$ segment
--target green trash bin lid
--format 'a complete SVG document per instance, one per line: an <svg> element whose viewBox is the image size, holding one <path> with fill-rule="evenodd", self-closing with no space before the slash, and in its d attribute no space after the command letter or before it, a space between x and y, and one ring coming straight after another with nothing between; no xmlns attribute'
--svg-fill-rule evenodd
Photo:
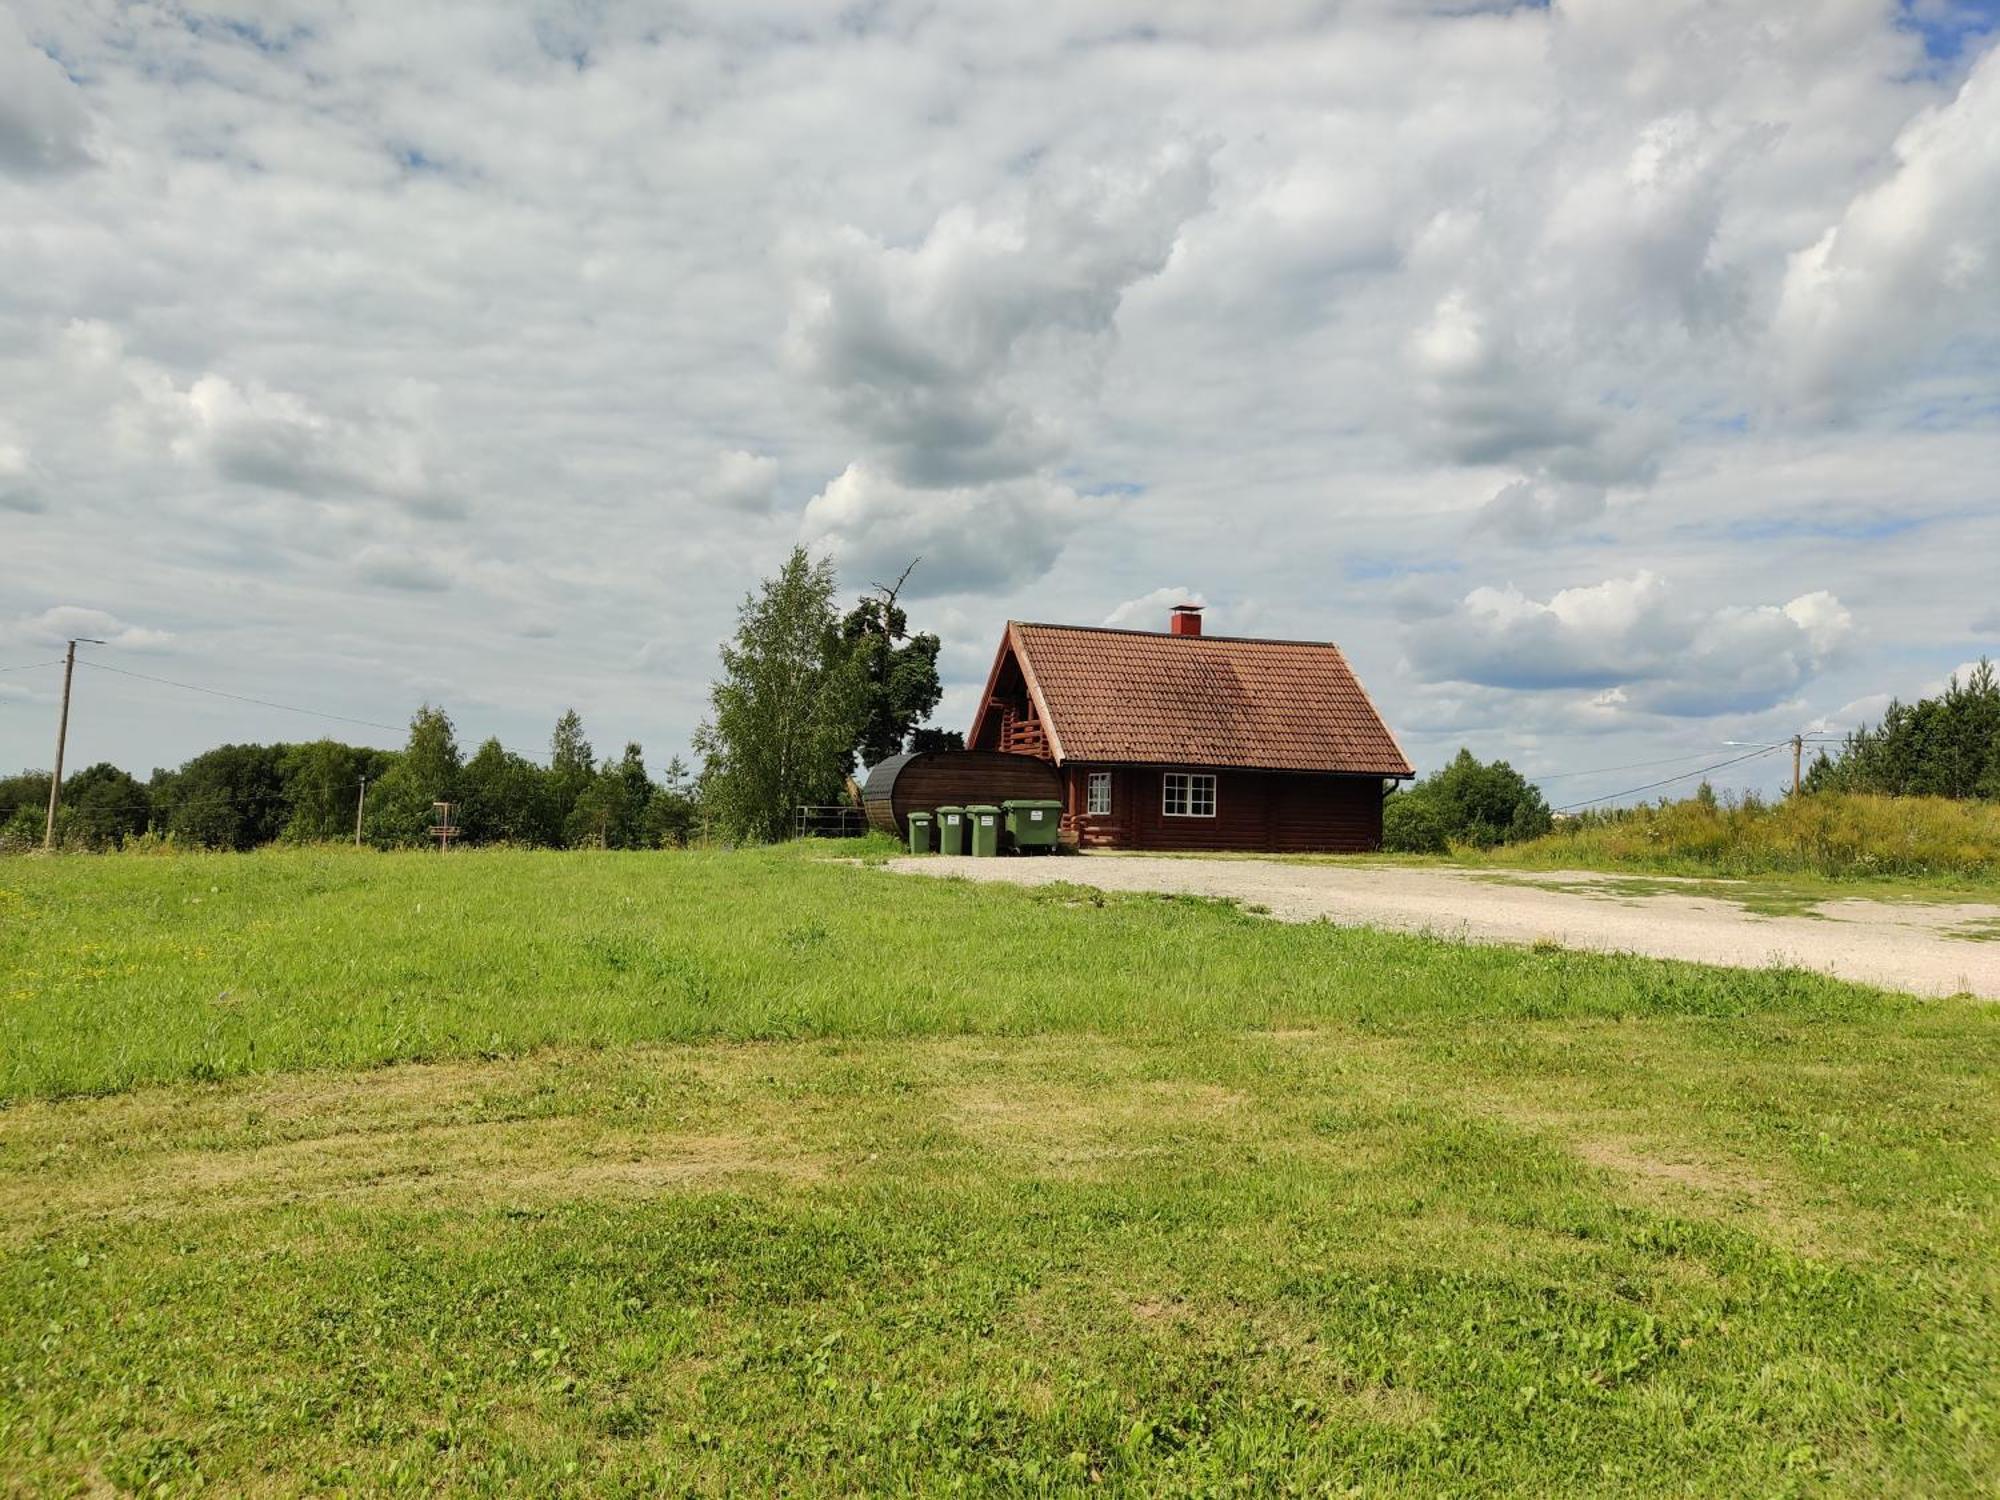
<svg viewBox="0 0 2000 1500"><path fill-rule="evenodd" d="M969 814L993 814L997 815L1000 811L1000 806L993 804L969 804L962 810Z"/></svg>
<svg viewBox="0 0 2000 1500"><path fill-rule="evenodd" d="M932 812L921 810L913 810L908 815L908 821L930 823L934 816Z"/></svg>
<svg viewBox="0 0 2000 1500"><path fill-rule="evenodd" d="M1006 811L1023 810L1039 810L1060 809L1062 805L1059 800L1047 799L1010 799L1000 804Z"/></svg>
<svg viewBox="0 0 2000 1500"><path fill-rule="evenodd" d="M939 806L936 810L937 815L942 816L946 814L961 814L967 810L963 807L956 805Z"/></svg>

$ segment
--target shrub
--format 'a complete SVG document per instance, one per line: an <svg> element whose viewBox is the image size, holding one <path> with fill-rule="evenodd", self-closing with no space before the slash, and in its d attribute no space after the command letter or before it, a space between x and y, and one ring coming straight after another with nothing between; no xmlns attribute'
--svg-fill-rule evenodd
<svg viewBox="0 0 2000 1500"><path fill-rule="evenodd" d="M1409 789L1390 795L1384 807L1384 848L1399 852L1441 852L1452 843L1484 848L1535 838L1549 831L1552 816L1540 791L1505 762L1482 763L1464 748L1449 764Z"/></svg>

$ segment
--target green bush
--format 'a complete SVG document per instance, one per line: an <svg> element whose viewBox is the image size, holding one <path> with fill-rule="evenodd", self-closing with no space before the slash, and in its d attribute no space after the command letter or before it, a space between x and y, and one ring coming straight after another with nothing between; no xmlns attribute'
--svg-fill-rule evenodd
<svg viewBox="0 0 2000 1500"><path fill-rule="evenodd" d="M1539 790L1505 762L1482 763L1464 748L1448 765L1406 790L1391 794L1384 806L1384 848L1393 852L1437 853L1456 843L1484 849L1538 837L1551 828L1551 814Z"/></svg>

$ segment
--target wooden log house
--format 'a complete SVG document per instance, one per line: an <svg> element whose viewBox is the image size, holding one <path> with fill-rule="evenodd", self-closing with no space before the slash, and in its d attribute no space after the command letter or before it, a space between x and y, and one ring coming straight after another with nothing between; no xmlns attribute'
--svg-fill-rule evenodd
<svg viewBox="0 0 2000 1500"><path fill-rule="evenodd" d="M1380 847L1384 791L1414 771L1336 644L1202 635L1198 606L1175 607L1166 633L1009 621L966 743L969 750L1035 757L1060 771L1063 839L1086 848L1292 852L1362 851Z"/></svg>

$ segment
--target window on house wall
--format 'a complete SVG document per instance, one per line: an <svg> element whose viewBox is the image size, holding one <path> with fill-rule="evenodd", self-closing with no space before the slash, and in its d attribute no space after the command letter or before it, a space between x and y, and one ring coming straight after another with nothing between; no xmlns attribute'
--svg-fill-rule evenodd
<svg viewBox="0 0 2000 1500"><path fill-rule="evenodd" d="M1216 777L1210 774L1182 773L1166 773L1163 778L1163 792L1162 811L1165 816L1193 817L1214 817L1216 813Z"/></svg>
<svg viewBox="0 0 2000 1500"><path fill-rule="evenodd" d="M1086 814L1093 816L1108 816L1111 811L1111 774L1107 772L1088 773Z"/></svg>

